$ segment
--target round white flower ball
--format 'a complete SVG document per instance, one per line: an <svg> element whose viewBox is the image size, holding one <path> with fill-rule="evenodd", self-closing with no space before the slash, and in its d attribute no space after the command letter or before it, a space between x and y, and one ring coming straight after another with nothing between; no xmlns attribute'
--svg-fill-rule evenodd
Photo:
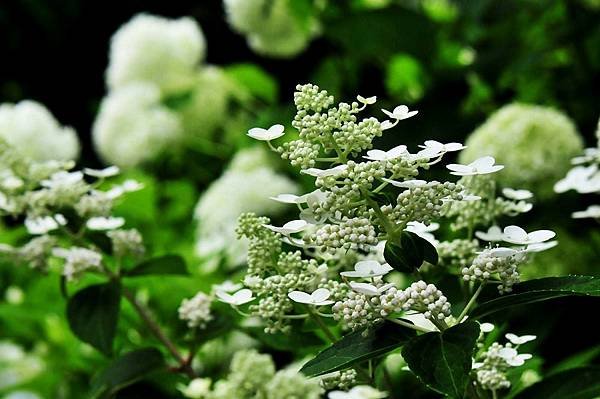
<svg viewBox="0 0 600 399"><path fill-rule="evenodd" d="M486 122L474 131L466 141L467 148L461 152L459 159L460 163L469 163L484 155L494 156L497 162L507 166L497 174L498 181L502 186L527 189L533 192L542 199L553 195L553 184L564 176L570 167L570 159L582 152L583 142L573 123L564 113L552 108L533 105L514 103L501 108L489 117Z"/></svg>
<svg viewBox="0 0 600 399"><path fill-rule="evenodd" d="M233 29L245 35L249 46L258 53L268 56L285 58L294 56L306 48L311 39L317 34L319 29L317 20L312 15L302 16L295 14L291 0L224 0L227 19Z"/></svg>
<svg viewBox="0 0 600 399"><path fill-rule="evenodd" d="M267 153L263 149L251 148L239 152L232 161L231 165L220 178L213 182L200 198L195 210L195 218L198 222L197 243L196 249L199 256L207 257L216 253L224 253L229 265L238 265L245 261L247 245L244 241L237 239L235 231L239 214L246 212L254 212L260 215L274 216L285 209L285 206L268 198L283 193L297 193L298 189L297 185L288 178L275 172L270 165Z"/></svg>
<svg viewBox="0 0 600 399"><path fill-rule="evenodd" d="M62 127L44 105L30 100L25 100L15 104L6 103L0 105L0 137L17 150L21 155L36 161L61 160L74 160L79 156L80 144L76 132L70 127Z"/></svg>
<svg viewBox="0 0 600 399"><path fill-rule="evenodd" d="M182 135L181 123L178 115L161 104L161 96L159 88L153 84L136 83L111 92L102 102L92 130L94 144L101 157L108 163L124 167L132 167L155 159L180 142Z"/></svg>
<svg viewBox="0 0 600 399"><path fill-rule="evenodd" d="M172 20L157 16L146 14L139 14L119 28L112 38L109 53L109 64L106 75L109 88L115 89L136 81L142 81L154 83L164 90L177 89L184 87L188 84L188 79L205 55L206 46L205 39L200 27L193 19L186 17Z"/></svg>

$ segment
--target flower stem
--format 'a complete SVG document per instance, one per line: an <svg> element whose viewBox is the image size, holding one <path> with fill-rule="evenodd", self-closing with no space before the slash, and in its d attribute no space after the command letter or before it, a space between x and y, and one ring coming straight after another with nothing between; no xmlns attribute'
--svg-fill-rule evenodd
<svg viewBox="0 0 600 399"><path fill-rule="evenodd" d="M180 368L188 377L192 379L196 377L196 374L188 362L178 350L173 342L168 338L154 319L149 310L141 303L137 300L132 292L126 288L123 288L123 295L130 303L153 334L167 349L179 364Z"/></svg>
<svg viewBox="0 0 600 399"><path fill-rule="evenodd" d="M481 283L460 314L457 319L459 323L463 320L468 313L471 307L475 304L476 300L481 292L483 287L486 283Z"/></svg>

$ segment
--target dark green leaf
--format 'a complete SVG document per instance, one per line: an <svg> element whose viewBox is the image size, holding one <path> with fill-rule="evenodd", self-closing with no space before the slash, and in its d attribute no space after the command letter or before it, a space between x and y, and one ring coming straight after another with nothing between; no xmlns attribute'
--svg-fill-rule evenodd
<svg viewBox="0 0 600 399"><path fill-rule="evenodd" d="M550 277L526 281L515 285L511 294L505 295L480 304L471 312L471 317L482 317L502 310L510 307L557 298L569 296L600 296L600 278L592 276L564 276L562 277Z"/></svg>
<svg viewBox="0 0 600 399"><path fill-rule="evenodd" d="M103 232L93 231L88 231L85 236L95 245L104 252L108 254L112 254L113 248L111 239Z"/></svg>
<svg viewBox="0 0 600 399"><path fill-rule="evenodd" d="M479 325L475 322L470 321L456 325L442 332L430 332L414 338L403 347L402 354L410 369L424 383L433 390L453 398L463 398L468 384L475 344L480 332Z"/></svg>
<svg viewBox="0 0 600 399"><path fill-rule="evenodd" d="M436 266L439 260L438 254L436 249L431 242L420 236L413 234L413 239L417 241L421 247L423 252L423 259L429 263Z"/></svg>
<svg viewBox="0 0 600 399"><path fill-rule="evenodd" d="M414 267L414 262L411 262L404 254L402 248L398 245L390 241L387 241L384 250L384 258L386 262L396 270L406 273L411 273L415 271L418 267Z"/></svg>
<svg viewBox="0 0 600 399"><path fill-rule="evenodd" d="M365 336L365 330L360 330L349 334L318 354L315 358L306 363L300 371L309 376L315 376L347 368L353 365L385 354L403 345L416 335L413 330L399 326L390 322L386 322L368 329Z"/></svg>
<svg viewBox="0 0 600 399"><path fill-rule="evenodd" d="M89 286L79 291L69 299L67 306L67 318L71 329L76 336L81 340L93 346L104 354L108 356L112 355L112 346L116 331L119 313L120 303L120 285L116 282L105 283Z"/></svg>
<svg viewBox="0 0 600 399"><path fill-rule="evenodd" d="M159 370L165 367L164 361L161 352L154 348L144 348L127 353L111 362L92 382L92 393L91 397L95 399L104 398L109 398L119 390L138 381L151 373Z"/></svg>
<svg viewBox="0 0 600 399"><path fill-rule="evenodd" d="M513 399L592 399L600 396L600 367L592 367L590 366L566 370L548 377L537 383L525 389L516 395Z"/></svg>
<svg viewBox="0 0 600 399"><path fill-rule="evenodd" d="M166 255L149 259L142 262L126 273L126 275L131 277L136 276L159 275L187 275L188 273L184 259L178 255Z"/></svg>
<svg viewBox="0 0 600 399"><path fill-rule="evenodd" d="M410 273L416 270L426 261L433 264L437 264L438 260L438 255L436 249L430 242L414 233L407 231L403 231L400 237L399 244L391 241L388 241L384 250L384 257L387 262L398 271Z"/></svg>

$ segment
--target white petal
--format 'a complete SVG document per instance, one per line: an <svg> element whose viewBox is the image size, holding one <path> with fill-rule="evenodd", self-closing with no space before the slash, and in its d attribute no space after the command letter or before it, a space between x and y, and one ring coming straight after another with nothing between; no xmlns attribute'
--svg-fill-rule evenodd
<svg viewBox="0 0 600 399"><path fill-rule="evenodd" d="M109 166L109 167L102 169L96 169L84 168L84 173L88 175L93 177L102 178L111 177L117 175L120 171L120 169L116 166Z"/></svg>
<svg viewBox="0 0 600 399"><path fill-rule="evenodd" d="M504 237L506 241L510 242L519 243L526 242L528 238L528 235L526 231L520 227L515 225L511 225L504 228Z"/></svg>
<svg viewBox="0 0 600 399"><path fill-rule="evenodd" d="M550 230L538 230L530 233L528 235L529 240L533 243L539 243L547 241L555 237L556 233Z"/></svg>
<svg viewBox="0 0 600 399"><path fill-rule="evenodd" d="M283 228L292 233L299 232L307 228L310 225L304 220L295 220L287 222L283 226Z"/></svg>
<svg viewBox="0 0 600 399"><path fill-rule="evenodd" d="M349 282L350 286L354 291L371 296L376 295L380 294L379 293L378 289L374 285L366 283Z"/></svg>
<svg viewBox="0 0 600 399"><path fill-rule="evenodd" d="M330 297L330 292L328 289L322 288L318 288L320 289L315 290L311 295L313 303L317 303L325 301Z"/></svg>
<svg viewBox="0 0 600 399"><path fill-rule="evenodd" d="M289 293L288 292L288 297L295 302L299 303L310 304L312 303L312 297L310 294L300 291L293 291Z"/></svg>
<svg viewBox="0 0 600 399"><path fill-rule="evenodd" d="M302 201L302 197L292 194L279 194L279 195L272 197L268 197L271 199L278 202L292 204L297 204L302 202L299 201Z"/></svg>
<svg viewBox="0 0 600 399"><path fill-rule="evenodd" d="M485 333L489 333L490 332L495 328L494 324L490 323L482 323L480 326L480 330Z"/></svg>
<svg viewBox="0 0 600 399"><path fill-rule="evenodd" d="M249 302L253 300L253 294L251 290L249 289L243 289L239 291L238 291L232 295L233 299L234 299L236 304L241 305Z"/></svg>

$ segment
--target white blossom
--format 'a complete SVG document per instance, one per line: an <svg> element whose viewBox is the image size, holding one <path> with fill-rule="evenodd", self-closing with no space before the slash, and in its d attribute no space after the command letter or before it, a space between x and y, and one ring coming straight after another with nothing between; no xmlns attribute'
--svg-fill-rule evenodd
<svg viewBox="0 0 600 399"><path fill-rule="evenodd" d="M411 117L417 114L419 112L417 111L409 111L409 108L405 105L398 105L400 106L395 107L393 111L390 112L390 111L383 109L382 110L388 117L397 121L406 119Z"/></svg>
<svg viewBox="0 0 600 399"><path fill-rule="evenodd" d="M365 385L360 385L354 387L348 391L333 391L329 392L328 397L330 399L382 399L388 397L387 393L378 390L372 387Z"/></svg>
<svg viewBox="0 0 600 399"><path fill-rule="evenodd" d="M227 280L219 284L216 284L212 286L212 290L215 292L220 292L218 291L229 293L234 292L239 290L243 287L242 284L238 283L234 283L229 280Z"/></svg>
<svg viewBox="0 0 600 399"><path fill-rule="evenodd" d="M302 170L301 169L301 173L307 174L311 176L317 177L321 177L337 176L348 168L347 164L342 164L329 169L324 170L317 168L310 168Z"/></svg>
<svg viewBox="0 0 600 399"><path fill-rule="evenodd" d="M78 157L80 150L80 144L76 132L70 127L63 127L43 105L35 101L25 100L15 104L4 103L0 105L0 139L4 140L10 145L21 155L36 161L62 160L60 161L74 160Z"/></svg>
<svg viewBox="0 0 600 399"><path fill-rule="evenodd" d="M553 248L558 245L558 241L546 241L546 242L530 244L525 248L525 252L528 253L535 253L544 251Z"/></svg>
<svg viewBox="0 0 600 399"><path fill-rule="evenodd" d="M485 333L488 333L494 330L495 327L494 324L485 322L487 323L481 323L480 326L480 330Z"/></svg>
<svg viewBox="0 0 600 399"><path fill-rule="evenodd" d="M507 364L511 366L516 367L523 365L525 361L532 358L532 354L519 354L516 349L508 347L500 349L498 353L500 357L504 359L507 363Z"/></svg>
<svg viewBox="0 0 600 399"><path fill-rule="evenodd" d="M100 230L100 231L117 229L125 224L125 219L121 217L92 217L86 222L86 226L91 230Z"/></svg>
<svg viewBox="0 0 600 399"><path fill-rule="evenodd" d="M68 249L62 248L53 248L52 255L65 259L65 262L62 275L63 274L69 282L74 280L85 271L93 269L100 269L102 259L102 255L95 251L86 248L78 247L72 247Z"/></svg>
<svg viewBox="0 0 600 399"><path fill-rule="evenodd" d="M51 175L49 179L42 180L40 183L43 187L52 189L55 188L67 188L82 181L83 179L83 173L79 171L74 172L60 171Z"/></svg>
<svg viewBox="0 0 600 399"><path fill-rule="evenodd" d="M386 178L382 178L383 181L393 185L393 186L401 188L413 188L423 186L427 184L427 181L418 179L407 180L403 181L396 181Z"/></svg>
<svg viewBox="0 0 600 399"><path fill-rule="evenodd" d="M528 233L523 229L518 226L512 225L504 228L503 234L504 236L503 241L508 242L513 244L524 245L541 243L549 240L556 236L555 232L548 230L539 230Z"/></svg>
<svg viewBox="0 0 600 399"><path fill-rule="evenodd" d="M274 226L270 225L263 225L267 228L272 231L285 235L287 235L295 233L300 232L306 229L311 225L304 220L294 220L286 223L281 227Z"/></svg>
<svg viewBox="0 0 600 399"><path fill-rule="evenodd" d="M594 187L590 187L590 182L597 173L598 171L598 166L595 164L588 166L578 166L570 170L565 177L556 183L554 187L555 192L562 193L572 189L582 193L587 193L594 192ZM599 186L598 190L600 190Z"/></svg>
<svg viewBox="0 0 600 399"><path fill-rule="evenodd" d="M493 225L488 228L487 232L477 231L475 232L475 236L480 239L485 241L492 242L498 242L503 241L504 237L502 229L498 225Z"/></svg>
<svg viewBox="0 0 600 399"><path fill-rule="evenodd" d="M268 141L276 139L284 135L284 126L280 124L275 124L267 129L259 128L253 128L248 131L247 135L257 140L264 141Z"/></svg>
<svg viewBox="0 0 600 399"><path fill-rule="evenodd" d="M488 174L496 172L503 169L505 167L502 165L495 165L495 159L490 156L486 156L476 160L472 162L467 165L457 164L451 164L447 165L447 169L451 170L451 174L459 176L467 176Z"/></svg>
<svg viewBox="0 0 600 399"><path fill-rule="evenodd" d="M104 178L111 177L115 176L119 174L120 170L117 166L109 166L109 167L102 169L98 169L84 168L83 172L89 176L90 176L98 178Z"/></svg>
<svg viewBox="0 0 600 399"><path fill-rule="evenodd" d="M503 188L502 193L506 198L519 201L520 200L524 200L529 199L533 197L533 193L531 191L523 189L516 190L511 188Z"/></svg>
<svg viewBox="0 0 600 399"><path fill-rule="evenodd" d="M189 328L202 328L206 327L206 324L213 319L211 312L211 298L203 292L198 292L195 296L189 299L184 299L178 309L179 319L186 321Z"/></svg>
<svg viewBox="0 0 600 399"><path fill-rule="evenodd" d="M227 292L219 290L216 291L216 296L223 302L233 305L237 306L245 304L255 299L251 290L249 289L242 289L232 294L230 294Z"/></svg>
<svg viewBox="0 0 600 399"><path fill-rule="evenodd" d="M466 148L463 144L454 142L444 144L440 142L433 140L427 140L424 144L419 146L419 147L423 148L422 152L432 158L437 156L442 155L448 152L452 152L459 151Z"/></svg>
<svg viewBox="0 0 600 399"><path fill-rule="evenodd" d="M362 158L374 161L387 161L395 159L402 157L402 155L407 154L407 147L404 145L399 145L387 151L378 150L376 149L367 151L367 155Z"/></svg>
<svg viewBox="0 0 600 399"><path fill-rule="evenodd" d="M359 293L364 294L369 296L373 296L378 295L384 292L393 287L393 283L385 284L378 288L377 286L368 283L350 282L349 284L352 289L353 290Z"/></svg>
<svg viewBox="0 0 600 399"><path fill-rule="evenodd" d="M67 224L67 220L65 218L62 214L57 214L53 216L45 216L33 218L26 218L24 223L27 230L29 234L36 235L40 235L45 234Z"/></svg>
<svg viewBox="0 0 600 399"><path fill-rule="evenodd" d="M377 97L376 96L366 97L366 98L360 95L358 95L357 98L358 102L365 105L371 105L375 103L377 99Z"/></svg>
<svg viewBox="0 0 600 399"><path fill-rule="evenodd" d="M370 278L375 277L382 276L388 273L394 269L386 263L382 264L374 260L366 260L357 262L354 267L355 271L344 271L339 274L345 277L356 278Z"/></svg>
<svg viewBox="0 0 600 399"><path fill-rule="evenodd" d="M288 297L295 302L317 306L321 306L333 304L334 301L327 299L331 296L331 292L327 289L323 288L319 288L310 294L302 291L293 291L288 293Z"/></svg>
<svg viewBox="0 0 600 399"><path fill-rule="evenodd" d="M530 335L518 336L512 333L508 333L504 335L512 344L517 345L525 344L526 343L535 340L537 337L534 335Z"/></svg>
<svg viewBox="0 0 600 399"><path fill-rule="evenodd" d="M280 195L269 197L269 198L277 202L289 204L298 204L306 202L306 195L300 196L292 194L278 194Z"/></svg>
<svg viewBox="0 0 600 399"><path fill-rule="evenodd" d="M573 218L593 218L597 219L600 218L600 205L591 205L586 209L582 211L573 212L572 215Z"/></svg>

